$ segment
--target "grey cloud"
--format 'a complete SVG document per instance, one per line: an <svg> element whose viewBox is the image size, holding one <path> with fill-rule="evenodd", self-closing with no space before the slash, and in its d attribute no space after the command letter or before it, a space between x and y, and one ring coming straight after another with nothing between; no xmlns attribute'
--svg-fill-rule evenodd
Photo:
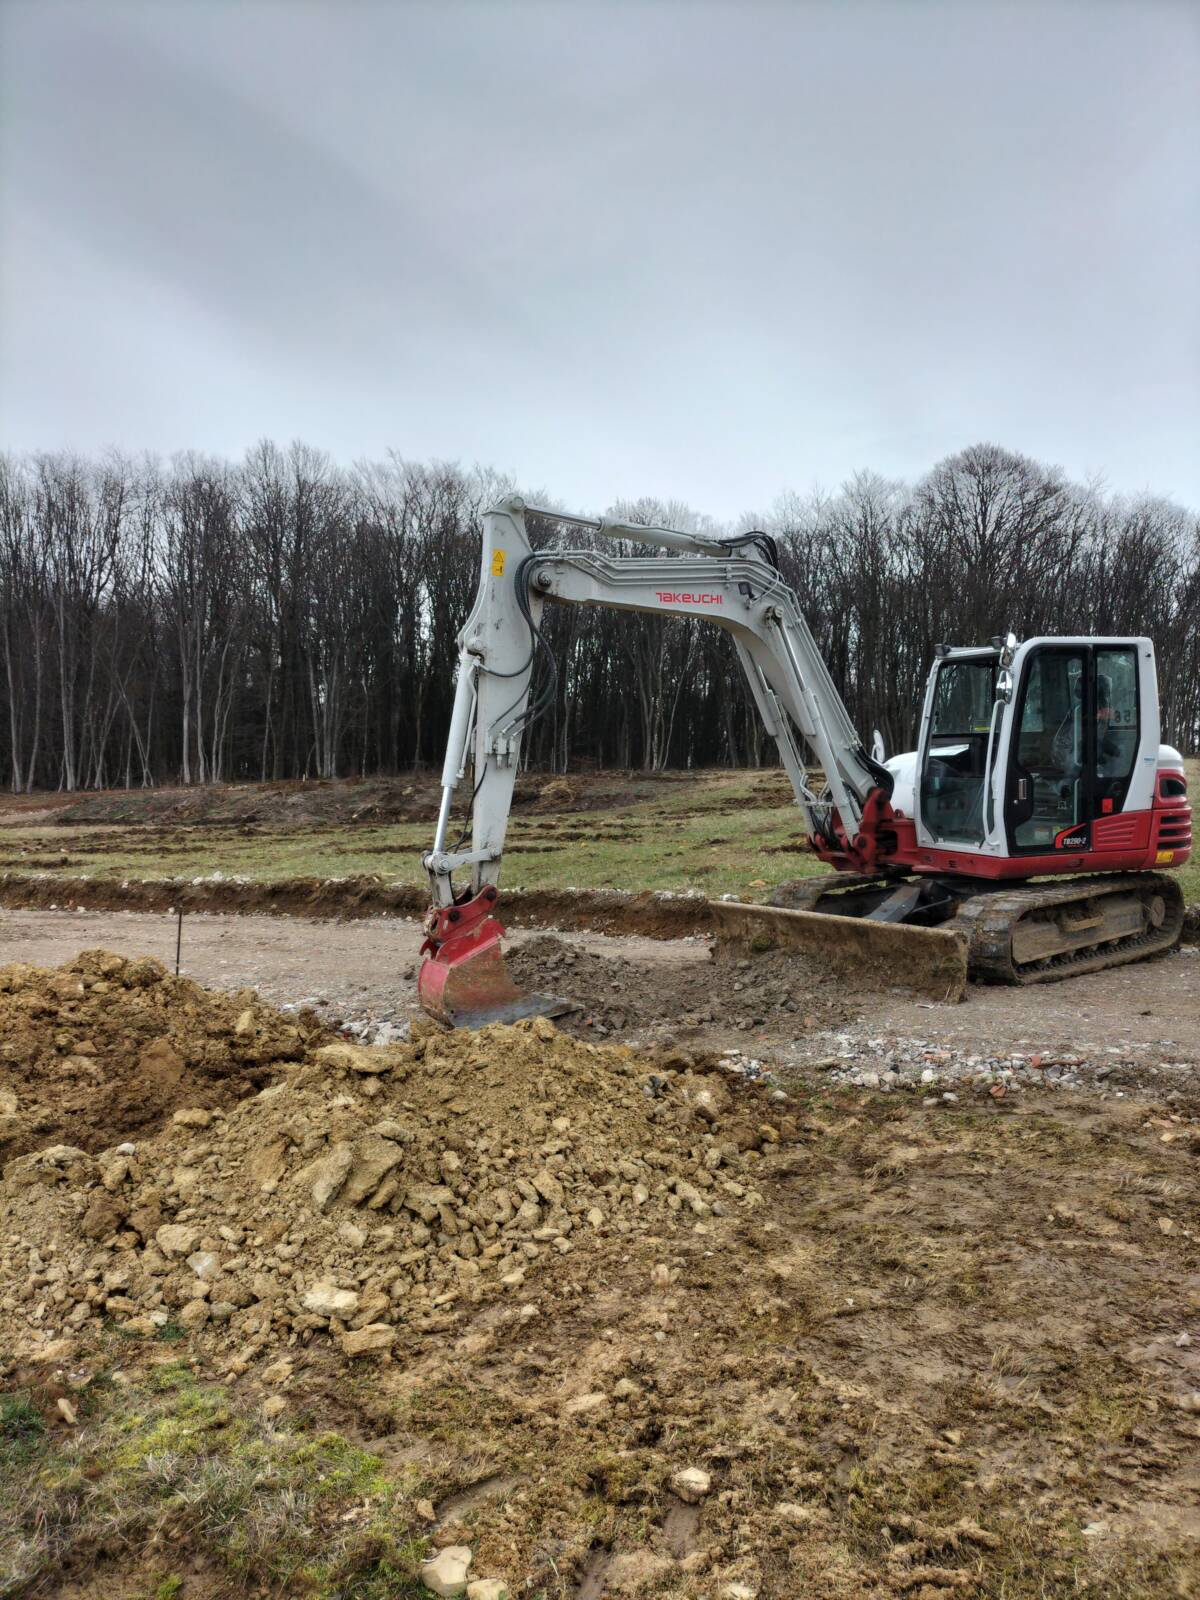
<svg viewBox="0 0 1200 1600"><path fill-rule="evenodd" d="M1097 0L713 4L647 0L409 4L175 0L169 4L0 0L0 432L9 446L203 447L235 454L259 434L304 435L345 457L384 450L490 461L581 505L651 491L728 516L791 485L833 484L861 465L911 477L962 444L983 436L1129 489L1150 486L1200 504L1200 300L1194 292L1200 244L1200 9L1181 0Z"/></svg>

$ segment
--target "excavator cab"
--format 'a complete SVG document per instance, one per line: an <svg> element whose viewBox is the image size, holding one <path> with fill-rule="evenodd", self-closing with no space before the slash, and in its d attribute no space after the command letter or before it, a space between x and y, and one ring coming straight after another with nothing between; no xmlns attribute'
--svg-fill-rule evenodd
<svg viewBox="0 0 1200 1600"><path fill-rule="evenodd" d="M928 684L916 764L918 776L912 806L921 858L914 864L1003 878L1090 867L1153 865L1151 826L1161 761L1175 754L1159 744L1159 714L1153 645L1147 638L1039 638L978 649L939 650ZM1089 860L1117 849L1141 855L1136 861Z"/></svg>

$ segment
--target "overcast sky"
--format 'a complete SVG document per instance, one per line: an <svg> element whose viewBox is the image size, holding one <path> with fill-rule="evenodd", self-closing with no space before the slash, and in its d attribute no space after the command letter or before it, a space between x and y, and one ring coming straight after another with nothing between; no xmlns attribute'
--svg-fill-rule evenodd
<svg viewBox="0 0 1200 1600"><path fill-rule="evenodd" d="M860 466L911 479L962 445L988 438L1124 490L1154 489L1200 507L1200 0L1005 4L982 0L848 0L705 4L676 0L411 1L159 0L143 4L0 0L0 446L206 450L237 456L258 437L303 438L347 461L385 451L493 465L584 509L637 493L677 497L721 518L766 505L784 488L833 487Z"/></svg>

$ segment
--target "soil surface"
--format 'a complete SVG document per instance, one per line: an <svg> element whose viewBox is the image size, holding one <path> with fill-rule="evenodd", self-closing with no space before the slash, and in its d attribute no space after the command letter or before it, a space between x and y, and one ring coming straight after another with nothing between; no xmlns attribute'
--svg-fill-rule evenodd
<svg viewBox="0 0 1200 1600"><path fill-rule="evenodd" d="M735 1059L574 1039L539 1019L469 1035L423 1025L409 1042L374 1048L307 1037L261 1092L223 1108L181 1107L165 1126L94 1154L66 1142L6 1161L0 1186L0 1360L7 1383L25 1388L66 1367L77 1395L95 1374L187 1358L229 1385L239 1410L269 1406L276 1426L336 1427L368 1447L409 1491L392 1515L434 1545L466 1545L476 1571L555 1599L896 1600L1194 1599L1200 1549L1200 1122L1185 1109L1032 1088L1015 1097L968 1084L954 1100L863 1089L796 1072L780 1090ZM146 991L185 1034L204 1005L191 983L98 951L54 973L8 967L4 994L33 1001L89 979L113 1032L140 1032ZM29 1538L49 1521L70 1549L73 1483L48 1483ZM293 1021L256 1003L255 1035L285 1036ZM238 1024L212 1043L237 1067Z"/></svg>
<svg viewBox="0 0 1200 1600"><path fill-rule="evenodd" d="M561 1020L565 1030L590 1035L646 1038L688 1036L699 1040L706 1030L767 1028L784 1033L843 1023L853 1017L862 998L853 986L791 952L773 951L748 960L704 939L693 945L697 958L669 963L654 959L653 952L640 956L570 941L561 935L541 934L520 938L506 962L520 988L560 995L579 1005L580 1011ZM609 946L623 945L625 941L610 940Z"/></svg>
<svg viewBox="0 0 1200 1600"><path fill-rule="evenodd" d="M710 941L699 936L669 941L572 931L553 936L515 929L507 943L521 980L583 1002L584 1011L566 1026L577 1033L592 1019L591 1037L615 1037L717 1051L734 1048L784 1067L836 1062L870 1071L900 1058L943 1052L956 1059L1042 1056L1048 1063L1083 1056L1085 1081L1103 1071L1114 1089L1200 1086L1200 956L1193 945L1158 960L1026 989L972 987L962 1005L938 1005L893 994L844 992L819 973L783 984L768 970L762 988L784 996L780 1006L758 997L758 967L730 973L710 959ZM276 1004L314 1008L328 1023L352 1023L367 1037L403 1026L416 1016L415 978L422 935L419 922L392 917L354 922L197 914L183 920L182 973L225 989L251 987ZM153 956L173 968L177 925L173 917L130 912L0 911L0 960L56 964L94 946ZM1053 1079L1059 1070L1051 1065L1039 1077Z"/></svg>

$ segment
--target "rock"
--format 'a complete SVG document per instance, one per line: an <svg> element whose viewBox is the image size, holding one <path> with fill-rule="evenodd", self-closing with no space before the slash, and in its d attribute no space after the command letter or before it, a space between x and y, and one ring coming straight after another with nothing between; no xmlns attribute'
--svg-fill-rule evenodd
<svg viewBox="0 0 1200 1600"><path fill-rule="evenodd" d="M337 1316L343 1318L354 1315L359 1305L359 1294L354 1291L340 1289L326 1280L320 1280L307 1291L302 1302L304 1308L318 1315L329 1317Z"/></svg>
<svg viewBox="0 0 1200 1600"><path fill-rule="evenodd" d="M670 1489L682 1500L690 1504L699 1503L711 1490L711 1475L702 1469L692 1467L680 1469L673 1473L670 1479Z"/></svg>
<svg viewBox="0 0 1200 1600"><path fill-rule="evenodd" d="M173 1123L178 1126L193 1127L206 1127L210 1125L213 1119L213 1111L203 1108L185 1108L176 1111L172 1119Z"/></svg>
<svg viewBox="0 0 1200 1600"><path fill-rule="evenodd" d="M120 1188L131 1175L132 1167L130 1155L120 1152L105 1152L96 1159L103 1185L109 1192L114 1192Z"/></svg>
<svg viewBox="0 0 1200 1600"><path fill-rule="evenodd" d="M286 1159L287 1145L283 1139L274 1139L268 1141L249 1155L246 1166L248 1176L261 1186L271 1183L277 1183L283 1176L286 1170Z"/></svg>
<svg viewBox="0 0 1200 1600"><path fill-rule="evenodd" d="M282 1357L264 1368L261 1375L264 1382L275 1385L285 1382L291 1377L293 1370L293 1364L290 1358Z"/></svg>
<svg viewBox="0 0 1200 1600"><path fill-rule="evenodd" d="M702 1088L693 1096L693 1107L697 1115L703 1120L709 1123L715 1122L720 1114L716 1097L710 1088Z"/></svg>
<svg viewBox="0 0 1200 1600"><path fill-rule="evenodd" d="M424 1586L434 1594L445 1597L454 1597L466 1595L467 1576L472 1559L470 1547L459 1545L445 1547L433 1558L420 1564L420 1579Z"/></svg>
<svg viewBox="0 0 1200 1600"><path fill-rule="evenodd" d="M155 1241L160 1251L168 1257L183 1257L193 1251L199 1239L199 1233L196 1228L178 1224L166 1224L158 1228L155 1234Z"/></svg>
<svg viewBox="0 0 1200 1600"><path fill-rule="evenodd" d="M502 1580L497 1578L485 1578L471 1581L466 1587L466 1600L509 1600L510 1592L508 1585Z"/></svg>
<svg viewBox="0 0 1200 1600"><path fill-rule="evenodd" d="M396 1057L386 1050L338 1042L324 1046L314 1052L314 1059L324 1065L339 1069L348 1070L362 1074L382 1074L392 1069Z"/></svg>
<svg viewBox="0 0 1200 1600"><path fill-rule="evenodd" d="M562 1408L563 1416L572 1417L584 1415L601 1410L608 1405L608 1397L602 1391L595 1391L575 1396L566 1402Z"/></svg>
<svg viewBox="0 0 1200 1600"><path fill-rule="evenodd" d="M58 1364L69 1360L76 1352L77 1342L70 1338L61 1338L42 1344L16 1344L11 1351L13 1359L21 1366L36 1366L46 1364Z"/></svg>
<svg viewBox="0 0 1200 1600"><path fill-rule="evenodd" d="M192 1333L199 1331L208 1321L211 1315L210 1308L206 1300L197 1298L186 1303L178 1313L178 1322L187 1332Z"/></svg>
<svg viewBox="0 0 1200 1600"><path fill-rule="evenodd" d="M330 1151L305 1167L296 1176L296 1181L310 1185L312 1202L318 1211L324 1212L341 1190L354 1164L354 1153L350 1144L342 1143L332 1147Z"/></svg>
<svg viewBox="0 0 1200 1600"><path fill-rule="evenodd" d="M423 1498L416 1501L416 1512L424 1520L431 1523L437 1520L436 1510L431 1500Z"/></svg>
<svg viewBox="0 0 1200 1600"><path fill-rule="evenodd" d="M722 1600L757 1600L757 1591L749 1585L741 1582L731 1582L722 1589Z"/></svg>
<svg viewBox="0 0 1200 1600"><path fill-rule="evenodd" d="M540 1196L552 1206L561 1206L564 1198L564 1192L562 1184L547 1169L543 1169L534 1175L531 1181L534 1188Z"/></svg>
<svg viewBox="0 0 1200 1600"><path fill-rule="evenodd" d="M77 1422L77 1414L70 1400L65 1397L59 1397L56 1402L56 1409L64 1421L70 1426L75 1426Z"/></svg>
<svg viewBox="0 0 1200 1600"><path fill-rule="evenodd" d="M122 1210L107 1193L97 1193L93 1198L80 1223L81 1230L85 1237L94 1240L104 1239L118 1230L123 1220Z"/></svg>
<svg viewBox="0 0 1200 1600"><path fill-rule="evenodd" d="M219 1256L214 1251L197 1251L188 1256L186 1264L199 1279L206 1282L212 1279L218 1271L220 1266Z"/></svg>
<svg viewBox="0 0 1200 1600"><path fill-rule="evenodd" d="M341 1197L350 1205L361 1204L401 1160L403 1153L401 1146L389 1140L369 1135L353 1146L353 1160Z"/></svg>
<svg viewBox="0 0 1200 1600"><path fill-rule="evenodd" d="M283 1396L276 1395L267 1398L262 1405L262 1414L269 1419L279 1416L286 1410L287 1402Z"/></svg>
<svg viewBox="0 0 1200 1600"><path fill-rule="evenodd" d="M396 1330L387 1324L375 1323L356 1330L349 1330L343 1334L340 1341L343 1352L349 1357L381 1353L389 1349L395 1340Z"/></svg>
<svg viewBox="0 0 1200 1600"><path fill-rule="evenodd" d="M810 1509L794 1502L780 1502L775 1506L774 1511L777 1518L787 1523L799 1526L807 1524L812 1521L813 1515Z"/></svg>
<svg viewBox="0 0 1200 1600"><path fill-rule="evenodd" d="M669 1557L646 1550L619 1553L613 1557L604 1574L604 1594L619 1597L651 1596L662 1593L676 1563Z"/></svg>

